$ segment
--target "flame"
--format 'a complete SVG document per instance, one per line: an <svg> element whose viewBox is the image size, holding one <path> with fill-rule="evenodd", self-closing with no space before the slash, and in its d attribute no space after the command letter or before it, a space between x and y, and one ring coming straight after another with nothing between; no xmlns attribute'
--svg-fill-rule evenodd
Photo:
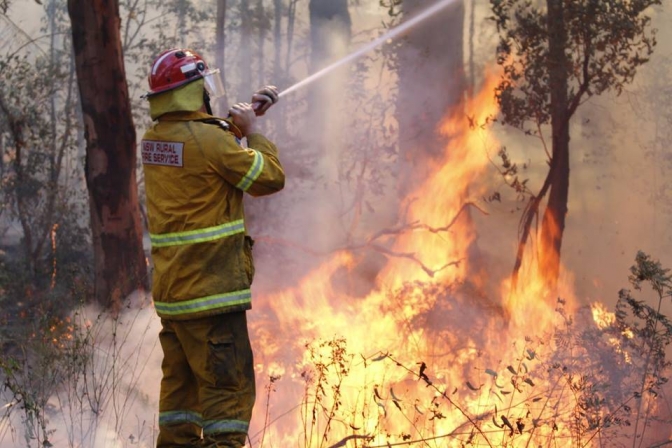
<svg viewBox="0 0 672 448"><path fill-rule="evenodd" d="M591 304L591 308L593 319L598 328L602 330L613 327L616 321L616 317L615 313L609 311L604 304L597 302ZM634 336L634 331L630 328L625 328L620 331L622 336L627 339L632 339Z"/></svg>
<svg viewBox="0 0 672 448"><path fill-rule="evenodd" d="M251 434L252 445L297 446L329 446L340 441L365 439L368 447L385 446L390 442L434 438L438 447L479 436L484 420L492 420L487 438L501 441L522 429L524 413L545 411L522 405L523 390L535 384L529 369L543 349L520 335L546 331L553 326L557 303L548 299L547 282L533 261L523 264L519 291L511 291L507 280L501 286L502 301L491 301L478 291L489 281L466 256L476 236L470 216L473 198L483 197L486 191L485 177L490 162L487 149L498 144L487 126L478 126L498 113L493 93L498 77L490 76L481 93L465 106L467 113L448 117L438 130L448 143L442 157L434 161L430 175L410 193L402 206L405 223L396 229L394 243L380 249L388 260L375 279L375 287L361 298L344 293L334 281L338 273L355 271L362 258L357 253L339 252L305 276L296 287L257 299L250 326L255 353L259 392ZM569 312L574 304L570 273L563 272L558 293ZM553 421L532 430L537 438L555 437L559 430ZM493 409L506 409L495 416ZM535 403L538 397L524 395Z"/></svg>
<svg viewBox="0 0 672 448"><path fill-rule="evenodd" d="M591 304L591 311L594 323L599 330L608 330L615 327L616 319L615 313L609 311L604 304L597 302ZM632 364L632 355L623 347L622 338L628 340L634 338L634 334L631 328L626 327L621 330L620 334L621 338L612 335L606 338L607 342L612 348L614 353L620 354L624 363L627 364Z"/></svg>
<svg viewBox="0 0 672 448"><path fill-rule="evenodd" d="M605 329L610 327L614 324L615 320L615 314L609 311L606 306L598 302L594 302L596 303L591 304L591 310L593 318L596 324L599 329Z"/></svg>
<svg viewBox="0 0 672 448"><path fill-rule="evenodd" d="M52 271L50 287L51 291L55 288L56 282L57 270L56 247L57 249L56 233L59 226L59 223L53 223L50 233L52 252Z"/></svg>

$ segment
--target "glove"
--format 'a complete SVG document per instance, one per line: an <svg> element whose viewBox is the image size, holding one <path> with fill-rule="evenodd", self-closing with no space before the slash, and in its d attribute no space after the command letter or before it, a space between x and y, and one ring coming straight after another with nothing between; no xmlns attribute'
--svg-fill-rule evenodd
<svg viewBox="0 0 672 448"><path fill-rule="evenodd" d="M256 112L254 110L252 105L247 103L237 103L229 109L229 116L231 117L232 121L238 128L241 132L243 136L247 136L249 134L257 132Z"/></svg>
<svg viewBox="0 0 672 448"><path fill-rule="evenodd" d="M252 101L253 107L257 116L263 116L268 109L279 100L279 95L276 86L266 86L256 91L252 96Z"/></svg>

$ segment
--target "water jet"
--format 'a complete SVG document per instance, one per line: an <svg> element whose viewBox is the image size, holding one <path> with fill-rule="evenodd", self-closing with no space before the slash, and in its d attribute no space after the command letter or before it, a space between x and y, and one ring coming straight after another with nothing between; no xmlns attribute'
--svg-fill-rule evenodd
<svg viewBox="0 0 672 448"><path fill-rule="evenodd" d="M457 0L440 0L417 15L396 27L391 29L366 45L338 60L280 92L278 96L283 97L317 80L336 69L358 58L384 43L397 37L441 10L454 3Z"/></svg>

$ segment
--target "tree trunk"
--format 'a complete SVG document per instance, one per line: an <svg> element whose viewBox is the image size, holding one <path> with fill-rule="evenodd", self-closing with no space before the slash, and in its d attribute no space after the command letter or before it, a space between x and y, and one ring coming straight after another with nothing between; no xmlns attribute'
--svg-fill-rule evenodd
<svg viewBox="0 0 672 448"><path fill-rule="evenodd" d="M555 290L559 276L561 248L567 210L570 168L569 163L569 140L568 87L568 62L565 50L567 46L567 34L564 22L563 0L547 0L548 16L549 52L549 84L551 95L552 160L550 177L551 183L548 202L543 216L540 240L540 270L551 292Z"/></svg>
<svg viewBox="0 0 672 448"><path fill-rule="evenodd" d="M257 51L258 69L258 77L260 85L267 85L266 78L265 50L265 44L267 27L265 25L263 17L265 17L265 11L263 3L263 0L257 0L256 10L255 13L261 22L258 28L258 47Z"/></svg>
<svg viewBox="0 0 672 448"><path fill-rule="evenodd" d="M279 87L287 77L286 70L282 64L282 50L283 46L282 23L283 16L289 13L285 11L285 7L282 0L273 0L274 9L273 32L273 62L272 75L270 79L271 83ZM280 126L277 130L278 136L284 137L287 131L285 123L285 112L286 102L282 101L279 105L275 106L276 122ZM291 52L291 48L287 48L287 55ZM288 16L288 25L291 19ZM281 87L288 87L284 85Z"/></svg>
<svg viewBox="0 0 672 448"><path fill-rule="evenodd" d="M308 111L307 128L309 132L306 136L321 151L318 156L319 164L318 170L323 177L319 180L326 185L335 186L339 180L339 165L341 161L345 125L347 96L346 91L350 67L343 67L330 73L308 87ZM351 21L347 0L311 0L309 4L310 20L310 72L314 73L347 54L351 37ZM327 190L317 190L319 193L313 197L317 202L314 206L315 212L313 226L320 229L327 228L340 219L341 211L337 209ZM341 244L341 236L333 232L319 232L317 247L321 250L328 251Z"/></svg>
<svg viewBox="0 0 672 448"><path fill-rule="evenodd" d="M539 268L550 290L554 291L557 285L560 272L560 250L562 246L562 238L565 228L565 218L567 214L567 203L569 191L569 130L568 97L567 93L568 79L567 67L569 63L565 51L567 44L567 32L565 28L563 0L547 0L548 14L549 56L548 60L550 77L549 82L551 93L551 127L553 135L551 167L551 187L541 225Z"/></svg>
<svg viewBox="0 0 672 448"><path fill-rule="evenodd" d="M227 4L227 0L217 0L216 19L216 43L215 68L219 69L225 89L225 94L216 100L215 109L214 113L220 116L225 116L228 106L228 101L226 93L227 84L226 83L226 69L225 65L226 61L225 48L226 50L225 40L226 10Z"/></svg>
<svg viewBox="0 0 672 448"><path fill-rule="evenodd" d="M252 12L249 4L247 0L242 0L239 4L241 21L241 41L245 47L240 49L240 88L238 91L238 98L251 96L252 92L252 53L250 41L253 42L253 21Z"/></svg>
<svg viewBox="0 0 672 448"><path fill-rule="evenodd" d="M274 41L273 44L273 70L274 78L279 76L283 72L281 64L282 34L283 0L273 0L274 9L273 36Z"/></svg>
<svg viewBox="0 0 672 448"><path fill-rule="evenodd" d="M397 107L397 118L399 125L399 193L402 198L412 191L418 182L426 178L427 168L432 165L432 160L443 153L447 142L436 134L437 127L448 111L454 110L461 103L465 90L464 56L463 43L464 21L465 12L463 0L458 0L452 6L445 8L413 29L404 37L398 51L399 67L399 93ZM404 17L411 17L421 12L433 4L434 0L419 0L414 2L406 1L402 3Z"/></svg>
<svg viewBox="0 0 672 448"><path fill-rule="evenodd" d="M136 137L132 119L120 39L120 21L118 0L68 0L68 9L71 20L76 67L87 144L85 168L89 198L91 225L95 264L95 301L118 312L125 297L135 290L147 288L147 269L143 245L136 180Z"/></svg>
<svg viewBox="0 0 672 448"><path fill-rule="evenodd" d="M315 72L321 68L328 62L333 62L333 59L342 56L350 42L351 22L347 0L310 0L309 6L310 20L311 52L310 58L311 72Z"/></svg>
<svg viewBox="0 0 672 448"><path fill-rule="evenodd" d="M550 291L555 290L559 276L562 240L564 232L566 215L568 210L569 170L569 133L562 131L559 135L553 138L553 156L555 165L551 177L551 185L548 202L542 220L540 240L540 270Z"/></svg>
<svg viewBox="0 0 672 448"><path fill-rule="evenodd" d="M310 64L310 72L314 73L346 54L349 47L351 32L351 21L347 0L311 0L309 4L310 20L310 39L311 43ZM331 128L336 128L332 119L338 120L338 117L329 116L330 111L340 115L335 108L325 108L325 104L339 104L338 98L343 96L341 91L345 85L343 78L348 69L333 71L330 76L325 77L322 81L311 86L309 107L310 128L316 131L316 136L326 136L328 122ZM325 145L325 151L333 153L331 145ZM324 143L328 143L329 137L327 136ZM340 129L333 129L340 133Z"/></svg>
<svg viewBox="0 0 672 448"><path fill-rule="evenodd" d="M188 34L187 24L188 20L188 5L186 0L178 0L176 7L177 11L177 35L179 36L178 43L180 47L184 48L186 45L186 37ZM118 3L118 0L115 0L115 3Z"/></svg>
<svg viewBox="0 0 672 448"><path fill-rule="evenodd" d="M297 3L301 0L289 0L289 4L287 14L287 21L286 44L287 50L285 56L285 61L284 68L286 72L290 71L291 67L291 62L293 54L293 47L294 35L296 19L296 11Z"/></svg>

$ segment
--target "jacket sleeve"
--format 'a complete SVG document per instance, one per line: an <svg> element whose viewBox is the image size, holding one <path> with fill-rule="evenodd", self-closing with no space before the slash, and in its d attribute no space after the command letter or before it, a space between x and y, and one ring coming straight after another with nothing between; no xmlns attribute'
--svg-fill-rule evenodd
<svg viewBox="0 0 672 448"><path fill-rule="evenodd" d="M247 137L248 141L248 148L241 147L230 132L220 132L215 146L216 148L210 159L213 167L226 181L238 188L254 196L268 195L279 191L284 187L285 177L284 171L279 161L277 147L261 134L251 134Z"/></svg>

